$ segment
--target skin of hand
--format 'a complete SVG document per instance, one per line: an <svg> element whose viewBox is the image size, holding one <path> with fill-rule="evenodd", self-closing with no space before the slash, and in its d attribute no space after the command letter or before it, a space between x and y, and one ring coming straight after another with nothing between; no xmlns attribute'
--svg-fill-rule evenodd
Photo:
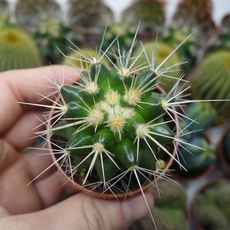
<svg viewBox="0 0 230 230"><path fill-rule="evenodd" d="M43 118L44 110L39 109L32 106L27 106L17 102L32 103L47 103L47 100L41 100L41 95L48 95L52 90L52 83L65 76L64 80L67 85L79 79L79 75L77 71L71 67L59 66L52 66L25 70L16 70L0 73L0 101L1 105L0 114L0 229L14 230L42 230L86 229L99 230L126 229L129 224L146 215L148 211L142 196L137 197L124 201L109 201L96 199L80 193L71 196L63 201L60 201L60 197L73 191L72 187L61 174L57 174L57 169L53 167L28 186L28 183L52 163L52 159L49 155L45 156L39 156L39 150L26 150L24 149L33 143L34 128L40 125ZM146 197L151 208L154 202L151 194L147 192Z"/></svg>

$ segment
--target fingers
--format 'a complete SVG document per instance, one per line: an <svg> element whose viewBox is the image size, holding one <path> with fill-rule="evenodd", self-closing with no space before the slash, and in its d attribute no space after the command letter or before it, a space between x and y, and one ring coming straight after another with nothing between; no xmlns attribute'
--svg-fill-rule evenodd
<svg viewBox="0 0 230 230"><path fill-rule="evenodd" d="M40 101L42 95L46 96L55 91L55 83L56 85L56 90L58 85L62 85L64 82L68 84L73 82L77 80L79 76L76 69L64 66L53 66L49 67L36 68L25 70L16 70L4 72L0 74L0 89L1 107L5 109L0 109L0 134L14 124L21 115L23 111L23 106L17 102L41 103L45 103L45 101Z"/></svg>
<svg viewBox="0 0 230 230"><path fill-rule="evenodd" d="M76 229L111 230L116 230L123 229L133 222L147 214L147 209L144 201L142 197L137 197L124 202L99 200L82 194L78 194L58 204L43 211L37 213L5 218L0 223L4 228L4 229L30 230L32 225L34 230L39 229L53 229L57 230L68 229ZM153 206L153 199L150 194L146 194L147 199L150 206Z"/></svg>
<svg viewBox="0 0 230 230"><path fill-rule="evenodd" d="M16 149L20 151L34 142L36 138L34 132L39 131L43 128L44 128L41 124L41 119L43 114L40 112L27 112L22 116L18 119L17 123L16 123L8 130L3 134L2 133L1 137Z"/></svg>

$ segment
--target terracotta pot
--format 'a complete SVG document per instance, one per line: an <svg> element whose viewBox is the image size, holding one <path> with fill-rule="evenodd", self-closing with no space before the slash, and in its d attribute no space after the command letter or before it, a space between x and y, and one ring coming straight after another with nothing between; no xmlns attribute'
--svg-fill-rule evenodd
<svg viewBox="0 0 230 230"><path fill-rule="evenodd" d="M115 195L111 193L107 192L103 192L87 188L78 183L77 179L72 180L65 172L62 166L57 162L57 157L56 159L55 155L52 150L52 145L51 143L52 139L49 132L47 134L47 140L51 140L51 141L48 141L48 145L50 150L50 153L54 161L56 166L61 173L63 174L67 181L70 181L75 189L78 191L83 192L91 196L102 199L106 199L113 200L117 199L118 200L122 200L141 194L142 191L138 188L134 190L127 193L116 193ZM144 192L145 191L152 187L155 182L160 178L157 177L151 182L148 181L144 183L142 188ZM162 174L165 174L173 163L173 159L171 157L170 159L167 163L165 168L163 170ZM49 114L48 120L49 122L47 128L51 127L51 121L50 123L54 110L55 109L52 109ZM172 154L175 158L177 151L178 145L177 141L174 146L175 146L172 152ZM157 90L160 92L164 93L164 90L159 86L157 86ZM176 113L173 114L174 118L176 122L178 122L178 118L176 114ZM177 127L176 129L176 135L180 134L179 133L179 131ZM59 96L56 100L57 101L59 100Z"/></svg>

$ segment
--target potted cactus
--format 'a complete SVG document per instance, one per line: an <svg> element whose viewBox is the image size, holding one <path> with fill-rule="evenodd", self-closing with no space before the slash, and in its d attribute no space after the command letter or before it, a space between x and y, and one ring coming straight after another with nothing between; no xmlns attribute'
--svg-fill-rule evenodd
<svg viewBox="0 0 230 230"><path fill-rule="evenodd" d="M61 11L59 6L55 0L39 0L33 1L35 0L18 0L17 2L16 0L15 12L17 23L29 32L33 31L34 27L35 27L40 24L42 20L46 21L47 19L60 17L60 13Z"/></svg>
<svg viewBox="0 0 230 230"><path fill-rule="evenodd" d="M0 71L5 71L5 70L25 68L37 67L41 65L41 61L39 51L35 43L29 35L20 29L15 27L9 26L0 30Z"/></svg>
<svg viewBox="0 0 230 230"><path fill-rule="evenodd" d="M73 30L77 31L77 33L84 37L83 38L83 45L95 47L96 41L97 43L97 38L100 33L101 29L105 27L107 25L112 23L113 19L113 13L109 7L101 0L69 0L69 21Z"/></svg>
<svg viewBox="0 0 230 230"><path fill-rule="evenodd" d="M34 28L32 33L35 41L40 50L41 54L43 58L43 62L46 64L54 64L61 63L63 58L63 54L61 53L66 53L70 51L69 47L71 43L75 43L73 44L79 43L79 37L76 32L73 31L66 23L62 22L58 19L51 18L46 20L42 21L35 27Z"/></svg>
<svg viewBox="0 0 230 230"><path fill-rule="evenodd" d="M148 39L146 40L152 39L153 35L158 34L156 33L162 32L165 22L165 11L164 13L165 1L163 0L136 0L123 12L122 16L122 20L130 26L136 29L136 25L140 22L141 22L140 30L139 32L141 38L142 36L142 39Z"/></svg>
<svg viewBox="0 0 230 230"><path fill-rule="evenodd" d="M228 180L220 179L216 180L212 180L198 191L195 198L193 205L193 214L195 218L200 225L202 229L221 229L225 230L229 229L229 223L230 225L229 219L230 215L229 214L229 210L230 198L229 200L230 185Z"/></svg>

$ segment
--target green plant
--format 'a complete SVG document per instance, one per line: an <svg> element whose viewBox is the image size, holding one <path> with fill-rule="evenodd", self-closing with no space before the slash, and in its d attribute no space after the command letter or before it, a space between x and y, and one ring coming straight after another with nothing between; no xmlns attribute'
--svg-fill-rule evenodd
<svg viewBox="0 0 230 230"><path fill-rule="evenodd" d="M230 93L229 89L230 85L230 52L226 51L218 51L210 54L200 64L197 68L192 77L191 83L194 97L199 99L208 100L213 100L211 103L216 109L217 112L228 117L229 116L230 102L223 103L223 100L219 101L216 99L230 99Z"/></svg>
<svg viewBox="0 0 230 230"><path fill-rule="evenodd" d="M70 41L75 44L78 43L78 38L77 33L71 30L71 28L59 20L55 19L49 19L45 21L41 21L40 24L35 27L33 32L33 36L36 43L39 48L45 64L54 64L61 63L61 62L63 58L63 54L61 53L65 53L69 52Z"/></svg>
<svg viewBox="0 0 230 230"><path fill-rule="evenodd" d="M173 22L182 26L185 24L188 25L192 28L197 27L201 33L205 36L210 36L210 33L214 32L213 31L214 23L212 17L212 2L209 0L181 0L178 5L176 11L174 15Z"/></svg>
<svg viewBox="0 0 230 230"><path fill-rule="evenodd" d="M106 199L124 199L142 193L154 224L154 219L145 197L144 191L161 180L169 180L168 171L173 161L184 167L179 161L177 156L178 146L191 147L200 149L199 146L192 145L180 137L185 131L180 129L179 120L186 116L180 112L181 108L196 101L186 100L184 96L189 88L182 89L183 80L180 76L170 90L166 93L158 84L163 82L180 62L166 66L167 61L175 52L177 48L167 55L160 63L156 63L155 57L151 58L142 55L146 52L144 48L134 55L133 50L136 43L136 33L130 49L126 52L118 49L115 56L116 64L112 62L108 65L103 63L103 58L107 59L107 53L99 49L97 56L87 57L78 50L78 54L82 55L82 63L90 67L80 69L80 80L70 85L65 85L63 78L60 84L54 81L55 90L50 97L44 96L52 105L37 104L37 106L51 109L48 119L41 125L46 125L46 129L37 133L43 137L48 147L41 146L41 150L49 151L55 161L48 168L56 165L61 172L72 181L75 188L94 196ZM40 177L48 169L44 169L33 181ZM57 99L52 98L56 92ZM142 65L136 65L141 60ZM147 60L142 63L144 56Z"/></svg>
<svg viewBox="0 0 230 230"><path fill-rule="evenodd" d="M38 49L32 39L24 32L17 28L9 27L5 28L0 31L0 71L4 71L4 70L24 68L36 67L41 65L41 62Z"/></svg>
<svg viewBox="0 0 230 230"><path fill-rule="evenodd" d="M122 21L126 22L127 24L132 26L135 28L138 23L141 22L141 32L157 32L161 31L163 26L165 22L164 3L164 1L160 0L135 0L131 5L130 7L129 7L123 12L122 17Z"/></svg>
<svg viewBox="0 0 230 230"><path fill-rule="evenodd" d="M104 4L102 0L70 0L69 2L70 6L69 17L70 17L70 21L73 27L76 28L80 27L81 28L89 28L93 30L99 30L107 24L109 24L113 19L113 14L111 10Z"/></svg>
<svg viewBox="0 0 230 230"><path fill-rule="evenodd" d="M60 18L60 8L58 4L53 0L35 0L37 1L31 0L18 0L16 3L15 9L15 13L17 21L17 23L25 29L30 32L34 30L34 27L37 27L41 22L51 18Z"/></svg>
<svg viewBox="0 0 230 230"><path fill-rule="evenodd" d="M159 41L160 42L149 42L139 45L134 52L133 56L135 57L139 54L141 55L140 56L136 62L135 65L141 69L141 66L146 66L150 65L151 66L149 67L154 69L156 65L161 65L163 71L161 75L159 72L158 81L159 83L164 90L169 91L177 81L179 77L180 79L181 65L184 63L179 61L179 56L176 51L173 55L168 56L170 55L172 49L167 43ZM167 58L167 62L163 61ZM154 61L152 64L152 60ZM144 51L143 49L144 46Z"/></svg>
<svg viewBox="0 0 230 230"><path fill-rule="evenodd" d="M205 190L201 190L201 191L197 196L194 203L194 214L203 227L205 227L209 229L224 229L228 230L230 222L229 221L230 214L229 210L230 200L229 194L230 190L230 186L228 181L220 180L213 184L210 184Z"/></svg>

